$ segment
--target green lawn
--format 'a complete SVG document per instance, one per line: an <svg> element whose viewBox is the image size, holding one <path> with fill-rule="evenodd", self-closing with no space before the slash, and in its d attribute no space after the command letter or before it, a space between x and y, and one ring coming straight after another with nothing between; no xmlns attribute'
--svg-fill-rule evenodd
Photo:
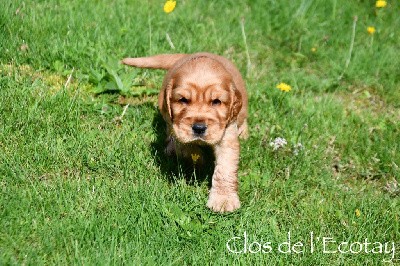
<svg viewBox="0 0 400 266"><path fill-rule="evenodd" d="M400 71L400 3L390 0L384 8L377 8L374 1L315 0L291 1L256 0L238 1L177 1L176 9L168 15L163 10L164 1L103 1L68 0L44 1L1 0L0 17L0 265L121 265L213 265L389 265L400 262ZM239 174L242 208L231 214L214 214L206 208L210 175L205 172L195 176L183 163L163 155L165 128L156 106L156 97L164 71L138 70L118 65L121 58L165 53L189 53L207 51L226 56L236 64L245 78L249 95L249 114L250 138L242 142ZM269 144L279 137L286 139L287 145L275 151ZM291 85L291 91L283 92L275 87L282 82ZM292 253L286 252L289 233ZM373 35L366 31L371 25L377 30ZM242 17L246 39L245 43L241 27ZM347 253L337 251L343 241L342 247ZM165 36L170 36L174 49Z"/></svg>

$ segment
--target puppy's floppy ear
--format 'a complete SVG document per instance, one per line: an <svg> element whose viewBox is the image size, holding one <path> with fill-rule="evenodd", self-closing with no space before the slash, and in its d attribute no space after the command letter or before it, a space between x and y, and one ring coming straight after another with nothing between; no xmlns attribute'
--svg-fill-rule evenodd
<svg viewBox="0 0 400 266"><path fill-rule="evenodd" d="M163 107L164 111L163 113L168 117L164 117L165 118L172 123L173 117L171 106L171 99L173 84L173 79L170 79L166 86L165 87L163 103ZM167 115L168 113L168 116Z"/></svg>
<svg viewBox="0 0 400 266"><path fill-rule="evenodd" d="M235 121L242 107L242 96L238 89L236 87L233 82L230 85L230 96L231 100L229 114L229 122L231 122Z"/></svg>

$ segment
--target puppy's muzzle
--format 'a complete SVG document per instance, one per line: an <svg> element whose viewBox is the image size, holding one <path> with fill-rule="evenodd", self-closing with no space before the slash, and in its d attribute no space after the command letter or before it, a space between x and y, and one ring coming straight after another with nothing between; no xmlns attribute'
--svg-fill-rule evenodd
<svg viewBox="0 0 400 266"><path fill-rule="evenodd" d="M205 133L207 128L206 124L202 123L196 123L192 125L193 134L196 136L203 136Z"/></svg>

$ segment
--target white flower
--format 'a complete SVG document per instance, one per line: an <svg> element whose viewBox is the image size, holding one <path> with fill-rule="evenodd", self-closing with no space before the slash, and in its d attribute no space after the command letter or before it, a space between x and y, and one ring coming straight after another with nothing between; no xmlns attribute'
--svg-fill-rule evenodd
<svg viewBox="0 0 400 266"><path fill-rule="evenodd" d="M283 148L286 144L287 146L287 141L283 138L277 137L279 138L276 138L271 142L269 144L273 149L273 151L275 151L279 149L279 148Z"/></svg>
<svg viewBox="0 0 400 266"><path fill-rule="evenodd" d="M294 145L293 154L296 156L300 153L298 152L304 149L304 146L300 143L298 143Z"/></svg>

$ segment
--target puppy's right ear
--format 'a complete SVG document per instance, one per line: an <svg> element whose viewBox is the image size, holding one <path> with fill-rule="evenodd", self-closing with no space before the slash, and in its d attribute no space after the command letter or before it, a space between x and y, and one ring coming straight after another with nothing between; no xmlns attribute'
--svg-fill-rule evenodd
<svg viewBox="0 0 400 266"><path fill-rule="evenodd" d="M162 110L161 110L165 120L169 122L172 122L173 118L173 115L171 106L171 102L173 83L174 83L173 79L170 79L166 85L164 86L164 90L162 91L161 99L159 100L162 100Z"/></svg>

